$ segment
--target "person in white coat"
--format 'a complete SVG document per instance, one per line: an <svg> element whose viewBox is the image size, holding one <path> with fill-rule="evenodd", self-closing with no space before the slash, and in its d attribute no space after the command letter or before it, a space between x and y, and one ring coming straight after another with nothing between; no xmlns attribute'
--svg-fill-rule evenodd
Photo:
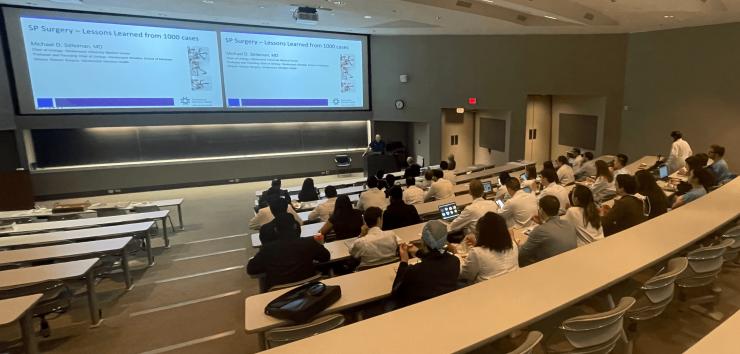
<svg viewBox="0 0 740 354"><path fill-rule="evenodd" d="M668 169L668 173L672 174L677 171L684 167L685 163L685 159L692 155L693 153L688 143L682 139L682 135L680 131L672 131L671 136L674 140L670 154L666 162Z"/></svg>

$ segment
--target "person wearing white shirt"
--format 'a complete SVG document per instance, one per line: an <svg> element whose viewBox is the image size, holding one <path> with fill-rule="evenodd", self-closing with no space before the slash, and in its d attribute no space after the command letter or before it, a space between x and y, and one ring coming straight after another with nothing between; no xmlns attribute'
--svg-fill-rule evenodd
<svg viewBox="0 0 740 354"><path fill-rule="evenodd" d="M384 211L388 204L385 192L384 192L377 188L378 184L377 177L369 176L366 183L369 189L361 193L357 205L358 210L364 211L371 207L377 207Z"/></svg>
<svg viewBox="0 0 740 354"><path fill-rule="evenodd" d="M391 261L396 258L397 245L403 241L392 231L382 231L382 209L375 207L370 207L365 212L363 216L366 225L362 227L362 232L358 238L349 249L350 256L360 260L359 266L373 265Z"/></svg>
<svg viewBox="0 0 740 354"><path fill-rule="evenodd" d="M499 210L499 206L493 201L483 199L484 189L482 183L477 179L470 182L469 187L469 191L474 201L462 211L458 217L450 224L450 230L455 231L463 230L464 235L475 235L476 225L479 219L488 212L496 212Z"/></svg>
<svg viewBox="0 0 740 354"><path fill-rule="evenodd" d="M259 230L261 226L262 226L270 222L275 218L269 207L268 206L259 210L259 211L250 221L249 228L253 230ZM297 222L301 225L303 225L303 221L293 208L292 205L288 205L287 212L292 214Z"/></svg>
<svg viewBox="0 0 740 354"><path fill-rule="evenodd" d="M526 167L524 176L527 179L520 179L521 190L528 188L530 193L535 194L538 189L536 166L531 165ZM527 193L527 191L524 192Z"/></svg>
<svg viewBox="0 0 740 354"><path fill-rule="evenodd" d="M327 186L324 191L327 201L318 205L308 216L308 220L313 221L319 220L323 222L327 222L331 216L334 210L337 197L337 192L335 186Z"/></svg>
<svg viewBox="0 0 740 354"><path fill-rule="evenodd" d="M529 227L532 223L532 216L537 215L537 202L536 197L532 194L526 193L520 189L519 179L512 178L506 183L508 194L513 195L498 212L506 221L508 228L519 229Z"/></svg>
<svg viewBox="0 0 740 354"><path fill-rule="evenodd" d="M423 178L425 179L419 184L419 188L423 190L428 188L432 185L434 177L434 171L432 170L427 170L424 174Z"/></svg>
<svg viewBox="0 0 740 354"><path fill-rule="evenodd" d="M587 182L593 183L590 187L594 200L599 201L599 202L616 195L616 190L614 181L614 177L609 169L608 165L603 161L599 160L594 162L597 169L597 176L596 181L588 177Z"/></svg>
<svg viewBox="0 0 740 354"><path fill-rule="evenodd" d="M424 198L425 202L432 200L433 197L436 200L441 200L454 197L453 186L451 182L443 178L443 174L442 170L434 170L434 181L426 193Z"/></svg>
<svg viewBox="0 0 740 354"><path fill-rule="evenodd" d="M571 184L575 182L574 172L572 168L568 164L568 162L565 156L559 156L556 161L558 165L557 175L561 185L565 186Z"/></svg>
<svg viewBox="0 0 740 354"><path fill-rule="evenodd" d="M571 223L576 228L577 240L577 246L581 247L587 244L603 239L604 236L599 209L595 203L591 190L581 185L576 185L572 191L570 197L573 204L568 209L563 219Z"/></svg>
<svg viewBox="0 0 740 354"><path fill-rule="evenodd" d="M595 166L594 155L590 152L586 152L584 155L584 161L581 167L574 171L574 177L576 181L582 181L591 176L595 176L597 171Z"/></svg>
<svg viewBox="0 0 740 354"><path fill-rule="evenodd" d="M623 154L617 154L614 163L614 168L609 168L613 170L613 176L615 179L617 175L622 174L632 175L632 174L626 167L627 164L629 160L627 156Z"/></svg>
<svg viewBox="0 0 740 354"><path fill-rule="evenodd" d="M499 186L496 191L495 198L494 196L494 201L500 201L505 204L511 197L508 192L505 185L507 181L512 178L508 172L502 172L498 177L498 182Z"/></svg>
<svg viewBox="0 0 740 354"><path fill-rule="evenodd" d="M668 167L668 175L672 174L679 170L685 166L685 159L693 155L693 153L688 143L682 139L682 135L680 131L672 131L671 136L674 140L671 151L668 158L666 162L666 166Z"/></svg>
<svg viewBox="0 0 740 354"><path fill-rule="evenodd" d="M409 205L420 204L424 202L424 191L420 188L415 185L415 177L407 177L406 180L407 189L403 192L403 196L402 198L404 202Z"/></svg>
<svg viewBox="0 0 740 354"><path fill-rule="evenodd" d="M475 238L469 237L464 240L468 248L468 253L461 266L460 278L467 279L469 284L475 284L519 269L519 256L518 247L514 244L512 232L506 226L505 220L499 215L488 211L477 224ZM456 247L450 245L450 251L455 254L459 252Z"/></svg>
<svg viewBox="0 0 740 354"><path fill-rule="evenodd" d="M443 178L451 182L455 181L456 177L453 171L450 169L447 161L443 161L441 162L440 163L440 168L443 172Z"/></svg>
<svg viewBox="0 0 740 354"><path fill-rule="evenodd" d="M572 165L571 166L573 169L577 169L581 167L584 161L579 148L573 148L573 152L575 156L572 160L570 158L569 161Z"/></svg>
<svg viewBox="0 0 740 354"><path fill-rule="evenodd" d="M544 187L537 198L538 205L541 199L546 196L550 195L555 197L559 200L560 204L560 209L558 215L564 215L566 210L565 211L565 206L568 202L568 192L561 186L557 182L557 176L555 170L545 169L541 173L541 183Z"/></svg>

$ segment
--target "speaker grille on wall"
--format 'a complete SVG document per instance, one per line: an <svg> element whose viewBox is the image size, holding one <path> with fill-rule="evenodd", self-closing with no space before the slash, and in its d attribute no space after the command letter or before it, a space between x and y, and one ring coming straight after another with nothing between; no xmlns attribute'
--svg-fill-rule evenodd
<svg viewBox="0 0 740 354"><path fill-rule="evenodd" d="M586 13L584 17L585 18L588 20L593 20L595 17L596 16L590 13Z"/></svg>
<svg viewBox="0 0 740 354"><path fill-rule="evenodd" d="M522 21L526 21L527 19L527 17L522 15L518 15L517 18L517 20Z"/></svg>
<svg viewBox="0 0 740 354"><path fill-rule="evenodd" d="M471 2L461 1L457 1L456 5L461 7L470 8L472 7L472 3Z"/></svg>

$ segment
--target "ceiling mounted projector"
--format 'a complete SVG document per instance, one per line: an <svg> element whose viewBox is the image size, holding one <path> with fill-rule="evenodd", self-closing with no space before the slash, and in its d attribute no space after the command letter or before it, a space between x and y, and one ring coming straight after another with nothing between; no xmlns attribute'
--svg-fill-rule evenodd
<svg viewBox="0 0 740 354"><path fill-rule="evenodd" d="M293 17L296 21L296 23L314 25L318 22L319 18L318 13L316 8L306 7L299 7L293 12Z"/></svg>

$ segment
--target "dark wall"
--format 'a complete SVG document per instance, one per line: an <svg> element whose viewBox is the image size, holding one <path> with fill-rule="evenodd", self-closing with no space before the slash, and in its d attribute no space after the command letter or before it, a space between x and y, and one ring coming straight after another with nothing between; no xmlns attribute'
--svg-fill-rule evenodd
<svg viewBox="0 0 740 354"><path fill-rule="evenodd" d="M0 172L7 171L12 171L20 167L21 167L16 142L15 132L12 130L0 130Z"/></svg>
<svg viewBox="0 0 740 354"><path fill-rule="evenodd" d="M670 151L672 140L669 132L680 129L695 153L706 152L711 144L721 144L728 150L725 157L733 171L737 171L740 165L740 141L737 137L740 130L740 47L736 43L740 35L740 23L728 24L633 34L629 38L629 47L624 104L629 108L623 112L621 151L635 158L649 154L666 156Z"/></svg>

